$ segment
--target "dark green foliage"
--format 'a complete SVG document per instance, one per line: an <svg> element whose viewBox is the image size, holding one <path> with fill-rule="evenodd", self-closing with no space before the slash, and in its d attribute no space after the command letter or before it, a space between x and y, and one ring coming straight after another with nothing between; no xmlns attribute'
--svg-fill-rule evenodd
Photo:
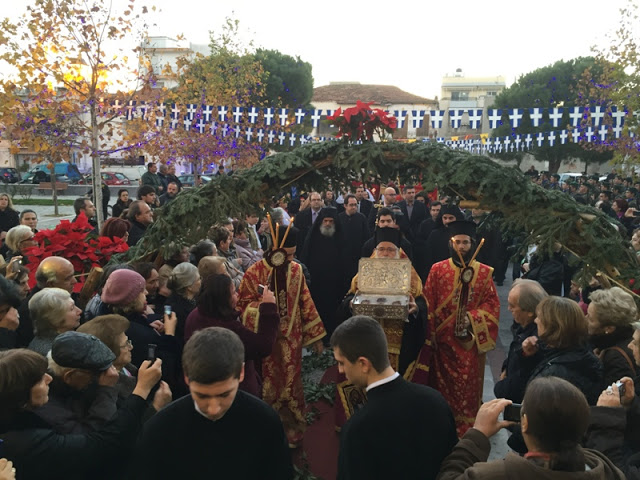
<svg viewBox="0 0 640 480"><path fill-rule="evenodd" d="M275 50L258 49L255 54L255 59L262 64L264 71L268 74L265 84L265 99L267 105L275 107L287 107L294 108L307 106L313 96L313 86L312 65L303 61L299 57L295 58Z"/></svg>
<svg viewBox="0 0 640 480"><path fill-rule="evenodd" d="M176 200L159 210L156 221L140 244L125 256L131 261L165 247L165 258L174 253L169 242L192 244L201 239L211 224L233 215L240 215L258 205L263 206L291 185L305 191L325 189L330 183L334 188L349 184L352 180L373 178L384 181L393 180L421 184L430 191L436 183L444 194L459 195L468 200L478 200L483 208L503 212L505 224L512 230L530 232L533 238L540 238L543 248L550 249L555 241L560 242L581 257L592 274L597 270L609 272L611 266L623 271L636 264L625 242L611 223L611 219L598 210L577 203L570 197L554 191L545 190L529 181L518 169L502 167L485 157L452 150L436 143L373 143L351 146L343 142L334 141L302 146L290 152L276 154L265 159L250 169L238 172L232 176L216 177L207 185L180 193Z"/></svg>

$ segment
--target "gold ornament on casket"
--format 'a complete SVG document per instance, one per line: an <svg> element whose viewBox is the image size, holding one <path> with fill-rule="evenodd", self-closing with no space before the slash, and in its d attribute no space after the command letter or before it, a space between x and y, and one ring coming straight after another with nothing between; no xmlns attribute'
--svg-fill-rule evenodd
<svg viewBox="0 0 640 480"><path fill-rule="evenodd" d="M359 264L357 292L352 301L352 312L356 315L365 315L370 316L377 320L398 320L407 321L409 308L410 297L409 293L411 282L411 264L410 259L361 258Z"/></svg>

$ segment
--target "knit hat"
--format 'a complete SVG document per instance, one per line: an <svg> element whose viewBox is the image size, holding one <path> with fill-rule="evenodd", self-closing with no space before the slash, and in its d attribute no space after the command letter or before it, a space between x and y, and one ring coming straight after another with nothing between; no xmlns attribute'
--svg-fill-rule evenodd
<svg viewBox="0 0 640 480"><path fill-rule="evenodd" d="M131 304L140 294L145 291L146 285L145 279L137 272L130 270L121 269L113 272L108 278L101 295L102 302L110 305L123 306Z"/></svg>
<svg viewBox="0 0 640 480"><path fill-rule="evenodd" d="M115 354L101 341L93 335L72 331L60 334L53 341L51 352L51 357L55 363L64 368L76 368L97 371L103 371L108 369L116 358Z"/></svg>

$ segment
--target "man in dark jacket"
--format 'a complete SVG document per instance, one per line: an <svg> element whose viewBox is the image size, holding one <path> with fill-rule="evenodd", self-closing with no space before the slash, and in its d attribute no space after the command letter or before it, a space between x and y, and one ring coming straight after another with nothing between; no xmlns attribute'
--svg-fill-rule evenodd
<svg viewBox="0 0 640 480"><path fill-rule="evenodd" d="M338 221L342 228L344 236L344 241L343 248L345 252L345 274L346 278L353 278L358 271L358 263L361 256L361 251L364 244L370 237L370 233L367 226L367 218L362 214L357 212L357 201L355 195L349 194L344 197L344 203L345 211L338 215Z"/></svg>
<svg viewBox="0 0 640 480"><path fill-rule="evenodd" d="M444 458L450 453L457 441L454 419L451 410L440 393L432 388L407 382L389 364L386 336L378 321L366 316L356 316L347 320L338 327L331 338L335 358L340 372L345 374L349 382L367 390L367 403L350 418L342 429L338 465L338 480L413 479L435 479Z"/></svg>
<svg viewBox="0 0 640 480"><path fill-rule="evenodd" d="M129 234L127 242L130 247L136 245L143 236L146 231L147 227L153 223L153 214L151 209L147 203L141 199L130 204L128 218L132 225Z"/></svg>
<svg viewBox="0 0 640 480"><path fill-rule="evenodd" d="M403 198L405 199L397 204L408 221L409 229L407 235L410 242L414 243L418 233L421 223L428 217L425 205L421 202L416 202L415 199L416 192L415 187L411 185L406 185L403 190Z"/></svg>
<svg viewBox="0 0 640 480"><path fill-rule="evenodd" d="M463 215L460 209L457 205L442 205L437 222L438 226L430 235L425 245L424 256L426 260L424 266L420 265L421 269L417 273L423 278L427 278L432 266L440 261L448 259L451 255L449 248L449 243L451 235L447 225L458 220L463 220Z"/></svg>

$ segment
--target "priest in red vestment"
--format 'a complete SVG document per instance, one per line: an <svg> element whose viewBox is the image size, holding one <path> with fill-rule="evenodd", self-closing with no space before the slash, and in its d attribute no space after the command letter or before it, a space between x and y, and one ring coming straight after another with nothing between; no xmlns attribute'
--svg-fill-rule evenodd
<svg viewBox="0 0 640 480"><path fill-rule="evenodd" d="M306 426L304 397L301 372L303 347L313 348L317 353L321 353L323 348L322 338L327 335L310 294L300 265L293 260L296 249L297 230L294 226L287 230L281 229L273 233L273 244L281 248L274 248L265 254L265 258L251 266L245 273L238 291L239 296L238 307L242 312L242 319L244 326L257 332L260 319L258 307L261 299L260 286L269 286L276 296L276 304L280 318L280 330L271 354L262 361L263 392L262 399L273 407L279 414L285 428L290 447L294 448L300 445Z"/></svg>
<svg viewBox="0 0 640 480"><path fill-rule="evenodd" d="M433 355L429 373L429 385L440 391L453 410L458 434L461 438L473 424L482 399L484 376L485 353L494 348L497 336L500 304L492 278L493 268L475 261L477 250L475 243L475 226L473 222L457 221L448 225L452 236L450 245L452 257L433 265L423 291L429 307L428 329L434 336L432 343Z"/></svg>

